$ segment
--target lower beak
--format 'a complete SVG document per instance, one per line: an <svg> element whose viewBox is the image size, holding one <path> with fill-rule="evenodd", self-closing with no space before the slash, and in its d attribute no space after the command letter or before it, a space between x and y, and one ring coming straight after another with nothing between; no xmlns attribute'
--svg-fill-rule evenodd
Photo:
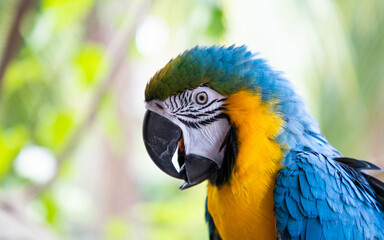
<svg viewBox="0 0 384 240"><path fill-rule="evenodd" d="M183 190L196 185L200 183L210 177L211 174L218 169L218 165L213 161L207 158L198 155L190 154L185 157L185 168L181 169L180 173L181 173L185 182L179 189Z"/></svg>
<svg viewBox="0 0 384 240"><path fill-rule="evenodd" d="M153 162L163 171L169 175L176 178L185 180L185 182L179 189L185 189L200 183L209 177L219 166L214 161L199 155L191 154L185 155L184 145L181 150L179 149L178 163L181 165L180 172L176 170L176 169L172 162L172 158L176 151L179 142L182 144L182 130L177 125L166 118L152 111L148 110L145 115L143 125L143 136L146 149Z"/></svg>

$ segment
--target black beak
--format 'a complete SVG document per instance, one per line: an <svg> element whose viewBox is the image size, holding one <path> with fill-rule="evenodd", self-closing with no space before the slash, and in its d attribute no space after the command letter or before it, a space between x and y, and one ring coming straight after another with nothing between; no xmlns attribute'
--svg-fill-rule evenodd
<svg viewBox="0 0 384 240"><path fill-rule="evenodd" d="M183 190L191 187L196 185L200 183L206 179L214 172L218 169L218 165L213 161L212 160L198 155L190 154L185 157L185 161L184 168L182 167L180 172L185 182L180 188L180 190ZM179 158L180 160L180 155Z"/></svg>
<svg viewBox="0 0 384 240"><path fill-rule="evenodd" d="M152 111L148 110L145 115L143 125L143 136L146 149L153 162L163 171L169 175L176 178L185 180L185 183L180 188L181 190L191 187L200 183L209 177L218 167L217 163L207 158L193 154L185 155L184 149L179 149L178 162L181 167L179 172L177 171L172 162L172 158L175 153L179 142L182 138L182 130L175 124L166 118Z"/></svg>
<svg viewBox="0 0 384 240"><path fill-rule="evenodd" d="M143 125L143 136L146 149L149 155L156 165L163 171L169 175L176 178L182 179L181 175L175 168L172 162L172 158L177 148L178 141L182 138L182 131L178 126L167 119L163 117L158 114L148 110L145 115Z"/></svg>

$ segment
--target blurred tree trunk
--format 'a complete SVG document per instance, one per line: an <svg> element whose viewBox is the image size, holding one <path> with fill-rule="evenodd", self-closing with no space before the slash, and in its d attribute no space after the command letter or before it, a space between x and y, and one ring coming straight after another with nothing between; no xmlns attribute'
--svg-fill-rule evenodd
<svg viewBox="0 0 384 240"><path fill-rule="evenodd" d="M106 227L113 219L118 219L126 224L126 228L131 228L131 224L136 225L135 220L131 218L131 213L134 206L138 201L138 191L135 183L131 176L133 175L130 171L129 162L134 159L129 158L130 145L129 141L132 137L132 129L129 128L129 120L124 113L127 109L127 104L123 106L118 106L112 109L110 114L117 117L116 121L117 125L126 127L122 131L123 142L116 146L106 134L101 134L100 139L102 150L101 162L98 167L99 181L95 188L98 204L101 207L98 215L100 216L95 228L100 231L98 235L108 239L108 234ZM124 0L116 0L109 4L101 6L96 4L88 19L86 36L86 40L103 45L111 52L110 57L113 61L112 69L109 75L110 83L108 91L117 98L117 103L124 103L123 98L128 94L130 78L126 76L130 76L128 60L126 58L127 49L134 38L134 34L138 25L148 9L151 1L145 1L137 6ZM118 15L126 15L126 18L121 27L118 31L112 27L114 23L107 20L100 21L100 16L98 16L98 9L106 7L111 11ZM127 235L121 239L131 239L132 237ZM132 18L134 21L127 21Z"/></svg>
<svg viewBox="0 0 384 240"><path fill-rule="evenodd" d="M29 218L25 216L24 211L21 206L16 206L13 202L12 205L4 202L0 202L0 239L3 240L56 240L60 239L56 236L46 228L29 219Z"/></svg>
<svg viewBox="0 0 384 240"><path fill-rule="evenodd" d="M20 28L23 19L28 12L32 8L34 1L32 0L19 0L18 4L15 10L15 15L9 32L7 38L4 48L3 55L1 56L0 67L0 95L2 87L5 71L13 56L17 53L20 46L21 39Z"/></svg>

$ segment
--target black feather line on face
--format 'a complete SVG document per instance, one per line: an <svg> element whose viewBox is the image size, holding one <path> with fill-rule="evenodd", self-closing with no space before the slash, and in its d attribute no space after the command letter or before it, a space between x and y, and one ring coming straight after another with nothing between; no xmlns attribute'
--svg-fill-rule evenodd
<svg viewBox="0 0 384 240"><path fill-rule="evenodd" d="M179 113L183 113L188 112L195 113L200 111L196 110L193 110L193 109L191 106L190 108L183 110L179 111Z"/></svg>
<svg viewBox="0 0 384 240"><path fill-rule="evenodd" d="M193 119L199 119L200 115L199 117L200 114L196 115L190 113L188 114L177 113L174 115L178 116L185 117Z"/></svg>
<svg viewBox="0 0 384 240"><path fill-rule="evenodd" d="M216 99L212 100L211 102L204 106L196 110L200 111L205 109L212 105L214 103L219 101Z"/></svg>
<svg viewBox="0 0 384 240"><path fill-rule="evenodd" d="M222 113L219 114L209 119L204 120L196 122L187 121L180 118L178 118L178 120L188 127L195 128L195 129L199 129L203 126L204 126L208 125L214 122L219 119L223 118L227 118L228 120L228 116L226 114ZM191 115L191 118L195 119L199 119L198 118L196 115ZM183 116L187 117L187 115L184 115L178 114L176 115Z"/></svg>
<svg viewBox="0 0 384 240"><path fill-rule="evenodd" d="M196 119L200 117L207 117L212 114L215 114L216 112L224 110L224 108L220 106L221 107L217 107L217 108L210 111L199 113L202 111L196 110L191 110L189 109L181 110L175 113L174 114L178 116L188 117L189 118ZM193 113L198 113L196 114L191 114ZM188 114L185 114L186 113Z"/></svg>
<svg viewBox="0 0 384 240"><path fill-rule="evenodd" d="M228 182L230 179L235 162L237 157L238 151L238 143L237 138L236 131L234 127L231 127L231 128L228 132L219 150L220 151L224 149L224 157L222 167L210 176L209 180L211 184L219 187ZM228 118L227 114L226 117Z"/></svg>
<svg viewBox="0 0 384 240"><path fill-rule="evenodd" d="M168 109L170 109L170 106L166 103L168 102L164 101L165 104Z"/></svg>
<svg viewBox="0 0 384 240"><path fill-rule="evenodd" d="M186 121L180 118L178 118L178 120L188 127L196 129L202 128L197 124L198 123Z"/></svg>
<svg viewBox="0 0 384 240"><path fill-rule="evenodd" d="M173 103L172 100L174 97L175 96L171 96L170 98L170 102L172 110L173 112L175 108Z"/></svg>
<svg viewBox="0 0 384 240"><path fill-rule="evenodd" d="M192 93L189 92L188 102L191 103L192 101Z"/></svg>
<svg viewBox="0 0 384 240"><path fill-rule="evenodd" d="M180 97L182 104L181 109L184 109L187 105L189 102L187 99L188 97L186 93L183 93Z"/></svg>
<svg viewBox="0 0 384 240"><path fill-rule="evenodd" d="M219 99L215 99L211 101L211 102L204 106L196 110L199 111L203 110L205 109L212 105L212 104L217 102L217 103L225 101L227 98L223 98Z"/></svg>

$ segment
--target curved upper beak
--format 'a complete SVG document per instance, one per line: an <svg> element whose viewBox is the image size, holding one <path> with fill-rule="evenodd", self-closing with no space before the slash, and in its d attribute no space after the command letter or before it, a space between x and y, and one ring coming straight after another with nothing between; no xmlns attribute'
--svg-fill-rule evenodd
<svg viewBox="0 0 384 240"><path fill-rule="evenodd" d="M172 162L172 158L177 148L178 142L182 136L182 131L178 126L167 119L152 111L148 110L145 115L143 125L143 136L146 149L149 155L156 165L163 171L173 177L177 178L182 179L181 174L177 171Z"/></svg>
<svg viewBox="0 0 384 240"><path fill-rule="evenodd" d="M185 180L185 182L179 189L185 189L200 183L206 179L219 167L217 163L210 159L199 155L191 154L186 155L185 152L184 146L179 146L178 157L178 162L180 166L180 171L177 171L172 161L172 158L176 151L178 144L183 144L182 137L182 130L176 124L164 117L150 110L148 110L145 115L143 125L143 136L146 149L153 162L163 171L169 175L176 178Z"/></svg>

